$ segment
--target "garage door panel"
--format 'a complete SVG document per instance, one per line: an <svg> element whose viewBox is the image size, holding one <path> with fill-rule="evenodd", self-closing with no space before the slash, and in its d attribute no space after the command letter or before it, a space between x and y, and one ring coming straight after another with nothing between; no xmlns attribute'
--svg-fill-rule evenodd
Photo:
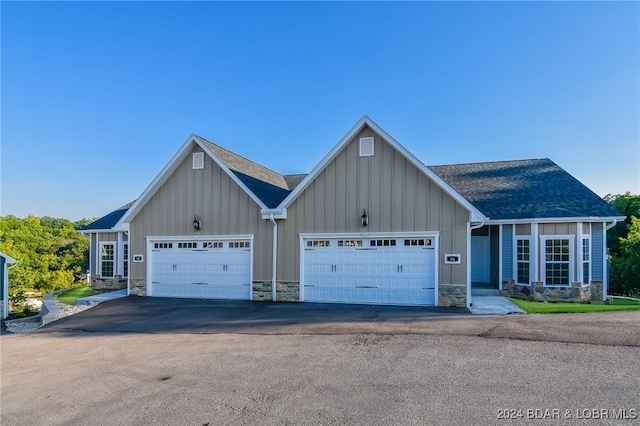
<svg viewBox="0 0 640 426"><path fill-rule="evenodd" d="M251 273L250 269L252 252L250 248L250 241L218 241L211 243L204 243L196 241L188 241L177 243L155 243L156 249L152 250L152 260L151 295L161 297L240 299L246 300L251 298Z"/></svg>
<svg viewBox="0 0 640 426"><path fill-rule="evenodd" d="M347 303L418 304L435 305L435 250L431 243L432 239L418 238L410 240L406 243L404 239L390 239L375 242L358 236L359 246L338 245L338 239L324 239L323 245L304 252L304 300L309 301Z"/></svg>

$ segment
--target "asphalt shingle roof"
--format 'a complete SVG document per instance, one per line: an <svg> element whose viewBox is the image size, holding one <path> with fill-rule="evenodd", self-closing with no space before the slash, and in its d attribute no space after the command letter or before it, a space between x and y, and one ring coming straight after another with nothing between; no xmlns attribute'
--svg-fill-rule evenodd
<svg viewBox="0 0 640 426"><path fill-rule="evenodd" d="M524 160L429 166L429 168L483 213L493 220L583 217L604 217L621 216L621 214L580 182L549 159L530 159Z"/></svg>
<svg viewBox="0 0 640 426"><path fill-rule="evenodd" d="M231 171L269 208L275 208L290 192L289 190L281 188L235 170Z"/></svg>
<svg viewBox="0 0 640 426"><path fill-rule="evenodd" d="M133 205L134 201L129 203L110 213L83 227L79 229L80 231L91 230L107 230L113 228L131 206Z"/></svg>

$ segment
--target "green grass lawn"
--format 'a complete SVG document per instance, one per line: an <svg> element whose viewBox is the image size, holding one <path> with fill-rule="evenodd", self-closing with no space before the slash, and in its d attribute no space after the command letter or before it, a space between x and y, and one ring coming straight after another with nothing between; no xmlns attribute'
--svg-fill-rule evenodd
<svg viewBox="0 0 640 426"><path fill-rule="evenodd" d="M579 313L602 312L636 310L640 310L640 300L630 299L612 299L612 304L593 304L567 303L533 302L516 299L508 299L528 313Z"/></svg>
<svg viewBox="0 0 640 426"><path fill-rule="evenodd" d="M90 287L79 287L81 288L76 288L63 293L58 295L57 297L60 302L71 305L75 305L76 299L89 296L96 294Z"/></svg>

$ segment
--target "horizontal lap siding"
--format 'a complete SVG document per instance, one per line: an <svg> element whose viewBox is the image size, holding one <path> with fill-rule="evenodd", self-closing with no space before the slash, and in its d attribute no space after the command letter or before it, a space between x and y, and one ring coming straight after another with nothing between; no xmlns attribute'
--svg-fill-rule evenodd
<svg viewBox="0 0 640 426"><path fill-rule="evenodd" d="M369 128L365 128L345 148L317 177L287 209L288 219L279 222L278 280L299 281L300 233L335 233L440 231L440 283L466 283L466 229L469 218L469 212L431 181L402 155ZM359 137L375 137L374 157L359 157ZM442 260L444 253L457 253L462 255L462 265L445 265ZM370 221L367 227L362 227L361 218L364 208Z"/></svg>
<svg viewBox="0 0 640 426"><path fill-rule="evenodd" d="M135 217L130 226L130 254L145 254L145 262L130 264L131 278L146 278L146 262L150 254L146 252L146 236L189 236L254 234L254 241L253 280L269 280L271 275L271 249L272 227L271 222L261 219L260 208L209 156L205 155L205 169L192 170L192 155L189 155ZM201 221L202 227L201 231L195 231L192 224L196 214ZM194 148L192 152L200 152L199 148Z"/></svg>

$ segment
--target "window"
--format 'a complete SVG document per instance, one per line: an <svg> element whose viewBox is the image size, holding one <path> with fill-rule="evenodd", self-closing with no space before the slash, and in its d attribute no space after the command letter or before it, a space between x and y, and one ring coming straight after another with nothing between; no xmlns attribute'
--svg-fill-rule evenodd
<svg viewBox="0 0 640 426"><path fill-rule="evenodd" d="M370 246L373 247L381 247L392 246L396 246L396 240L394 239L381 239L377 240L371 240L370 242Z"/></svg>
<svg viewBox="0 0 640 426"><path fill-rule="evenodd" d="M331 245L330 241L328 240L308 240L307 243L307 247L330 247Z"/></svg>
<svg viewBox="0 0 640 426"><path fill-rule="evenodd" d="M217 242L204 242L202 245L202 247L206 249L209 248L223 248L223 242L219 242L219 241Z"/></svg>
<svg viewBox="0 0 640 426"><path fill-rule="evenodd" d="M235 241L233 242L229 242L229 248L250 248L250 242L246 241Z"/></svg>
<svg viewBox="0 0 640 426"><path fill-rule="evenodd" d="M406 239L408 240L404 240L404 245L407 246L431 246L432 244L432 240L430 239L410 239L412 240Z"/></svg>
<svg viewBox="0 0 640 426"><path fill-rule="evenodd" d="M573 239L569 237L558 238L558 236L551 237L542 237L544 250L543 254L544 276L544 283L548 286L568 286L571 284L572 276L571 256Z"/></svg>
<svg viewBox="0 0 640 426"><path fill-rule="evenodd" d="M338 247L362 247L364 241L360 240L338 240Z"/></svg>
<svg viewBox="0 0 640 426"><path fill-rule="evenodd" d="M178 242L178 248L184 248L193 249L197 248L197 242Z"/></svg>
<svg viewBox="0 0 640 426"><path fill-rule="evenodd" d="M106 243L100 243L100 260L99 264L100 276L103 278L113 278L114 276L115 245L116 244L112 242Z"/></svg>
<svg viewBox="0 0 640 426"><path fill-rule="evenodd" d="M123 277L128 277L128 244L124 244L123 247L123 255L124 259L123 268Z"/></svg>
<svg viewBox="0 0 640 426"><path fill-rule="evenodd" d="M154 243L154 249L169 249L173 248L173 243Z"/></svg>
<svg viewBox="0 0 640 426"><path fill-rule="evenodd" d="M527 238L516 238L516 283L530 285L530 240Z"/></svg>
<svg viewBox="0 0 640 426"><path fill-rule="evenodd" d="M583 283L587 285L590 281L590 238L582 238L582 256L583 278Z"/></svg>

